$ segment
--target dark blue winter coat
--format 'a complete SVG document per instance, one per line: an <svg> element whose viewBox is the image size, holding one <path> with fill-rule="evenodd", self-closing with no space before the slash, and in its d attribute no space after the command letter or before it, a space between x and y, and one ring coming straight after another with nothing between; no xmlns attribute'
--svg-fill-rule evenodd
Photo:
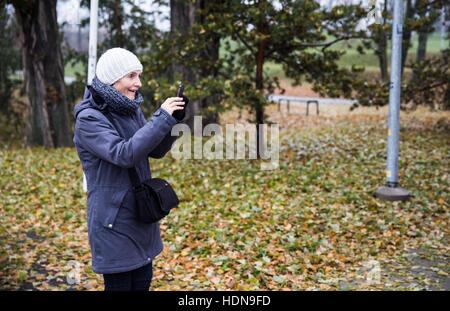
<svg viewBox="0 0 450 311"><path fill-rule="evenodd" d="M106 117L99 111L93 108L96 104L91 93L87 90L84 100L75 106L74 111L76 121L74 131L74 141L87 181L88 195L87 199L88 213L88 232L92 258L93 271L100 274L124 272L132 270L150 263L163 249L160 233L159 223L147 224L139 222L136 217L134 196L131 190L131 183L126 169L135 166L141 181L151 177L151 172L148 157L161 158L168 152L177 137L171 136L171 129L178 121L166 111L160 108L155 111L151 119L147 122L141 109L137 109L135 114L127 116L111 112L115 124L126 137L122 138Z"/></svg>

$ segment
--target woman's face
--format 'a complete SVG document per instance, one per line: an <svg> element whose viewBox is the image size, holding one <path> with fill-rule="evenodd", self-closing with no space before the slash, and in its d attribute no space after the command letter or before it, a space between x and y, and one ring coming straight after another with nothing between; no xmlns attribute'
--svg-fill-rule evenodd
<svg viewBox="0 0 450 311"><path fill-rule="evenodd" d="M139 71L133 71L128 74L116 82L114 84L115 89L119 91L122 94L132 100L134 100L136 95L136 92L142 85L140 81L141 72Z"/></svg>

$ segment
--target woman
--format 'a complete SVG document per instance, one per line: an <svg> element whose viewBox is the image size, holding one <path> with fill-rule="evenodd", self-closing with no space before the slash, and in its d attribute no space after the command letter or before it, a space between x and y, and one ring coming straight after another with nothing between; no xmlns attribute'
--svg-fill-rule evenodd
<svg viewBox="0 0 450 311"><path fill-rule="evenodd" d="M148 224L140 222L136 217L135 203L127 168L135 167L141 181L152 177L148 157L161 158L169 151L176 138L171 136L171 129L179 121L172 116L174 111L183 109L187 98L175 97L168 98L147 122L140 107L143 97L138 91L141 86L140 77L143 67L137 57L131 52L121 48L114 48L105 52L98 61L96 68L96 76L93 80L92 86L87 89L84 100L75 106L74 112L76 120L74 132L74 142L87 180L88 196L88 230L92 259L93 271L104 276L105 290L148 290L152 279L152 261L163 249L160 233L159 223ZM103 113L105 108L109 111L114 124L109 121Z"/></svg>

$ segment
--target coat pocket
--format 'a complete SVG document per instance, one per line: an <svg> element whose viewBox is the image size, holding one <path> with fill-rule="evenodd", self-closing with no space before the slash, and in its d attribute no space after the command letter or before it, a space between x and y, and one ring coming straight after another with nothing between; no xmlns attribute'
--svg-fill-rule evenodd
<svg viewBox="0 0 450 311"><path fill-rule="evenodd" d="M95 217L95 222L100 225L107 228L113 228L116 217L121 206L124 198L128 190L123 188L114 188L97 188L95 195L94 213Z"/></svg>

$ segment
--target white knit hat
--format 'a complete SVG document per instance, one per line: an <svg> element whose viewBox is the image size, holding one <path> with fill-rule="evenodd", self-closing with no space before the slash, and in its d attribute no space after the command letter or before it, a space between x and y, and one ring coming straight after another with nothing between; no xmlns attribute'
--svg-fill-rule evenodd
<svg viewBox="0 0 450 311"><path fill-rule="evenodd" d="M96 75L99 80L104 83L109 85L113 84L120 79L129 73L133 71L142 71L143 67L136 55L129 51L125 49L121 48L112 48L103 53L99 59L97 63L96 70Z"/></svg>

